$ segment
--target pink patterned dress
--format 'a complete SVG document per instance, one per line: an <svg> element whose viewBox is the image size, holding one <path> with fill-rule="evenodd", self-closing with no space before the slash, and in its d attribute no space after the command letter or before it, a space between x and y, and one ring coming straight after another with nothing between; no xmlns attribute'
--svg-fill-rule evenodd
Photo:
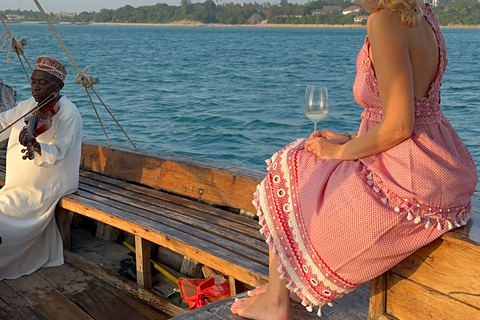
<svg viewBox="0 0 480 320"><path fill-rule="evenodd" d="M352 291L361 284L383 273L417 250L454 228L465 225L471 215L471 199L477 183L477 171L471 155L453 128L444 116L440 106L440 86L447 63L446 52L436 17L428 5L423 5L424 16L433 28L439 44L440 59L437 76L426 98L415 97L415 122L412 136L394 147L382 153L353 161L341 161L323 160L304 150L304 140L299 140L288 145L267 160L268 175L257 188L254 199L263 233L280 266L278 270L288 283L287 288L292 288L303 301L303 305L311 310L315 306L321 306ZM376 80L369 57L369 41L368 36L357 58L357 74L353 89L356 102L365 108L357 135L362 135L371 129L383 119L382 107Z"/></svg>

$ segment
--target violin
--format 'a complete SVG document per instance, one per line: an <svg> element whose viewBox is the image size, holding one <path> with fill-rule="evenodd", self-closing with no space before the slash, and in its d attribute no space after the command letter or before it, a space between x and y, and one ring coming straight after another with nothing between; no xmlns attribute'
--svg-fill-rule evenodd
<svg viewBox="0 0 480 320"><path fill-rule="evenodd" d="M32 110L34 111L24 118L26 124L24 129L26 129L27 139L28 142L26 148L21 150L22 153L26 153L22 157L25 161L26 159L33 160L35 155L34 150L34 143L30 140L37 137L48 130L52 124L52 117L57 114L59 109L59 105L57 102L58 93L53 93L43 101L38 103L36 107Z"/></svg>

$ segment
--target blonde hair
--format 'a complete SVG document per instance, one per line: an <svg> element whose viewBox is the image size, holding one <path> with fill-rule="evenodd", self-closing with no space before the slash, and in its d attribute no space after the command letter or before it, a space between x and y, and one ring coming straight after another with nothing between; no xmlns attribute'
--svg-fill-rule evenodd
<svg viewBox="0 0 480 320"><path fill-rule="evenodd" d="M395 12L399 12L401 16L401 20L403 24L409 27L415 27L419 25L420 20L423 16L423 11L421 7L422 1L420 0L356 0L365 10L369 12L373 12L382 9L387 9Z"/></svg>

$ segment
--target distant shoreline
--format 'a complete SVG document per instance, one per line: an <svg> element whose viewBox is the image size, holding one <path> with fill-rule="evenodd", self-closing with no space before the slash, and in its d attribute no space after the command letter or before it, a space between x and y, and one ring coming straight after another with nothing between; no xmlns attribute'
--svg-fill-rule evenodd
<svg viewBox="0 0 480 320"><path fill-rule="evenodd" d="M359 24L343 25L317 24L267 24L263 23L254 25L250 24L207 24L199 22L185 21L178 21L180 22L168 23L99 23L95 22L91 23L56 23L60 25L84 25L107 26L138 26L161 27L233 27L256 28L342 28L359 29L366 28L366 25ZM450 26L440 26L441 29L479 29L480 25L472 25L468 26L462 25L454 25ZM13 23L36 24L44 24L47 22L15 22Z"/></svg>

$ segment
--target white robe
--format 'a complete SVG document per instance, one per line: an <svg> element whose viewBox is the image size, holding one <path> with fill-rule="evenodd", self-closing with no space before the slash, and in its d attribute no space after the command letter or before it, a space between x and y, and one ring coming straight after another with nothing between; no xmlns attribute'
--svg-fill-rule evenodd
<svg viewBox="0 0 480 320"><path fill-rule="evenodd" d="M64 195L76 191L78 186L81 145L82 119L75 105L64 96L58 102L60 106L56 115L52 117L52 126L45 132L36 138L41 146L41 154L35 153L35 160L23 160L21 150L25 148L18 141L19 133L26 124L23 119L5 132L0 135L0 141L9 138L7 153L5 186L0 191L0 232L3 242L0 246L0 280L17 278L31 273L43 267L56 266L63 264L63 249L61 237L54 218L54 209L59 199ZM18 104L16 108L0 113L0 128L4 128L36 106L36 101L32 98Z"/></svg>

